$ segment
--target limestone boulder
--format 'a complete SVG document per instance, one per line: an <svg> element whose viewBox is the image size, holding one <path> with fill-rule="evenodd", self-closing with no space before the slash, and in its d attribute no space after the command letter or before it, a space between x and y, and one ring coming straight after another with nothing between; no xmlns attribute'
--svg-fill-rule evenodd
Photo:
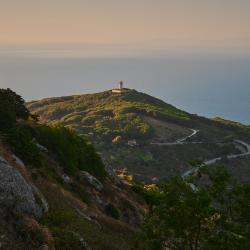
<svg viewBox="0 0 250 250"><path fill-rule="evenodd" d="M14 213L30 215L35 217L39 217L48 210L48 205L46 201L43 196L36 187L28 183L18 171L13 167L4 162L0 161L0 204L1 208L11 209Z"/></svg>

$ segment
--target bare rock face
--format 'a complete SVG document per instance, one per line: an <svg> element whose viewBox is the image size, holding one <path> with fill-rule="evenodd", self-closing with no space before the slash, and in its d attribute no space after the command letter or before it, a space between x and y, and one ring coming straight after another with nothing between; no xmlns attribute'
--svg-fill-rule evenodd
<svg viewBox="0 0 250 250"><path fill-rule="evenodd" d="M24 168L25 166L22 160L15 155L13 153L12 156L16 164Z"/></svg>
<svg viewBox="0 0 250 250"><path fill-rule="evenodd" d="M89 183L91 185L96 189L100 191L103 189L103 186L101 182L96 178L88 173L89 172L83 171L79 171L78 174L78 176L81 181L85 181Z"/></svg>
<svg viewBox="0 0 250 250"><path fill-rule="evenodd" d="M111 179L113 180L115 184L121 184L121 182L119 178L115 172L114 172L113 168L109 165L105 164L105 169Z"/></svg>
<svg viewBox="0 0 250 250"><path fill-rule="evenodd" d="M24 214L31 215L35 217L39 217L49 209L47 203L43 197L40 192L27 182L19 172L13 167L1 161L0 162L0 207L10 209L14 212L18 214Z"/></svg>

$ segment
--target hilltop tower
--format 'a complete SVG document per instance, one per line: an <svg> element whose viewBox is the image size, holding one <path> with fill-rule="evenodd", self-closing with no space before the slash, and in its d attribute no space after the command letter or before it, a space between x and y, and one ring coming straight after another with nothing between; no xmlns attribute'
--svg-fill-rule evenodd
<svg viewBox="0 0 250 250"><path fill-rule="evenodd" d="M115 93L120 94L126 91L126 89L122 86L124 86L123 81L120 81L118 85L118 88L116 88L112 89L112 93Z"/></svg>
<svg viewBox="0 0 250 250"><path fill-rule="evenodd" d="M119 89L121 89L122 91L123 87L123 81L120 81L119 84Z"/></svg>

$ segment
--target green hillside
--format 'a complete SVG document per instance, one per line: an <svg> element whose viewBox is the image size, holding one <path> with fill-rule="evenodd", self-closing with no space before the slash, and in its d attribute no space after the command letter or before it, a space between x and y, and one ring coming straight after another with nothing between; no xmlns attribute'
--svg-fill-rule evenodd
<svg viewBox="0 0 250 250"><path fill-rule="evenodd" d="M190 167L188 162L197 160L204 161L221 156L237 153L238 149L234 144L234 139L242 139L250 143L249 128L246 126L225 122L221 119L209 119L188 113L149 95L130 89L126 89L122 94L116 94L109 91L93 94L87 94L63 97L49 98L38 101L34 101L27 104L28 109L34 114L38 116L42 122L53 124L58 124L75 129L77 133L92 141L101 155L103 160L119 172L124 169L137 179L150 182L154 179L160 179L169 178L180 174ZM168 143L173 143L182 138L189 136L193 130L200 131L187 141L200 142L200 144L179 145L177 144L168 146ZM129 141L137 145L128 145Z"/></svg>
<svg viewBox="0 0 250 250"><path fill-rule="evenodd" d="M50 124L41 123L26 107L22 98L11 90L0 89L0 213L0 248L8 250L29 249L68 250L92 250L166 249L239 249L249 249L249 206L250 188L248 184L237 183L223 166L211 166L200 162L207 158L220 157L235 154L244 155L244 166L248 171L249 157L247 128L238 124L226 125L224 120L214 122L204 118L190 115L152 97L131 90L122 95L116 95L106 92L94 95L87 95L88 104L85 109L86 115L81 115L83 120L91 116L92 112L99 112L98 119L93 119L88 128L92 133L79 136L69 123L67 128L62 126L59 118L50 117ZM51 98L37 103L29 104L49 113L50 106L46 106L46 102L61 108L61 116L66 113L66 107L71 107L69 102L77 97ZM96 129L96 122L104 121L109 119L109 123L101 123L109 133L103 134ZM241 159L236 158L237 176L249 176L241 172ZM79 105L71 101L72 111L78 106L83 107L85 102L79 101ZM114 173L111 167L121 170L119 179ZM192 166L191 175L182 175ZM133 144L128 144L127 139L136 138ZM147 126L149 131L140 130L141 126ZM245 140L237 144L233 138ZM80 122L74 127L81 131ZM94 146L86 137L93 138ZM95 101L97 96L101 97L99 103ZM136 127L133 133L126 127L131 128ZM111 113L100 113L107 109ZM138 178L148 183L138 182Z"/></svg>
<svg viewBox="0 0 250 250"><path fill-rule="evenodd" d="M142 117L142 115L157 117L182 122L188 121L191 118L189 114L148 95L132 90L126 90L128 91L121 95L111 93L111 91L106 91L101 93L72 96L66 97L52 98L44 99L40 101L28 103L28 107L31 111L40 116L43 121L49 121L53 123L59 123L63 125L72 127L82 134L97 138L99 137L109 139L118 135L125 136L126 138L135 137L151 137L153 132L151 127Z"/></svg>
<svg viewBox="0 0 250 250"><path fill-rule="evenodd" d="M60 126L51 126L39 123L24 105L24 100L14 92L9 89L0 89L0 214L0 249L13 250L26 249L35 250L39 249L60 250L106 249L123 250L132 249L133 239L142 222L143 214L147 206L144 201L138 198L136 194L131 191L129 186L124 184L111 172L107 168L91 143L85 139L77 135L74 130Z"/></svg>

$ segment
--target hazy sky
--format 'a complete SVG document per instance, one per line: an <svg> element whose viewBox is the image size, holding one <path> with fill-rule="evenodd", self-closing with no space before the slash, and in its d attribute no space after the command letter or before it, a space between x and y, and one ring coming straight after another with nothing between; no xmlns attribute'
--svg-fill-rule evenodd
<svg viewBox="0 0 250 250"><path fill-rule="evenodd" d="M41 48L71 48L99 48L103 46L111 50L118 49L122 46L128 50L145 49L165 49L173 47L230 48L250 48L250 0L244 0L41 0L0 0L0 47L5 48L14 45L21 49L29 48L33 45L37 45Z"/></svg>
<svg viewBox="0 0 250 250"><path fill-rule="evenodd" d="M0 88L11 88L23 96L26 100L37 99L50 96L57 96L100 91L114 87L118 81L123 80L127 87L131 87L161 98L166 101L191 112L211 116L221 116L242 121L250 124L249 112L250 80L250 0L0 0Z"/></svg>

